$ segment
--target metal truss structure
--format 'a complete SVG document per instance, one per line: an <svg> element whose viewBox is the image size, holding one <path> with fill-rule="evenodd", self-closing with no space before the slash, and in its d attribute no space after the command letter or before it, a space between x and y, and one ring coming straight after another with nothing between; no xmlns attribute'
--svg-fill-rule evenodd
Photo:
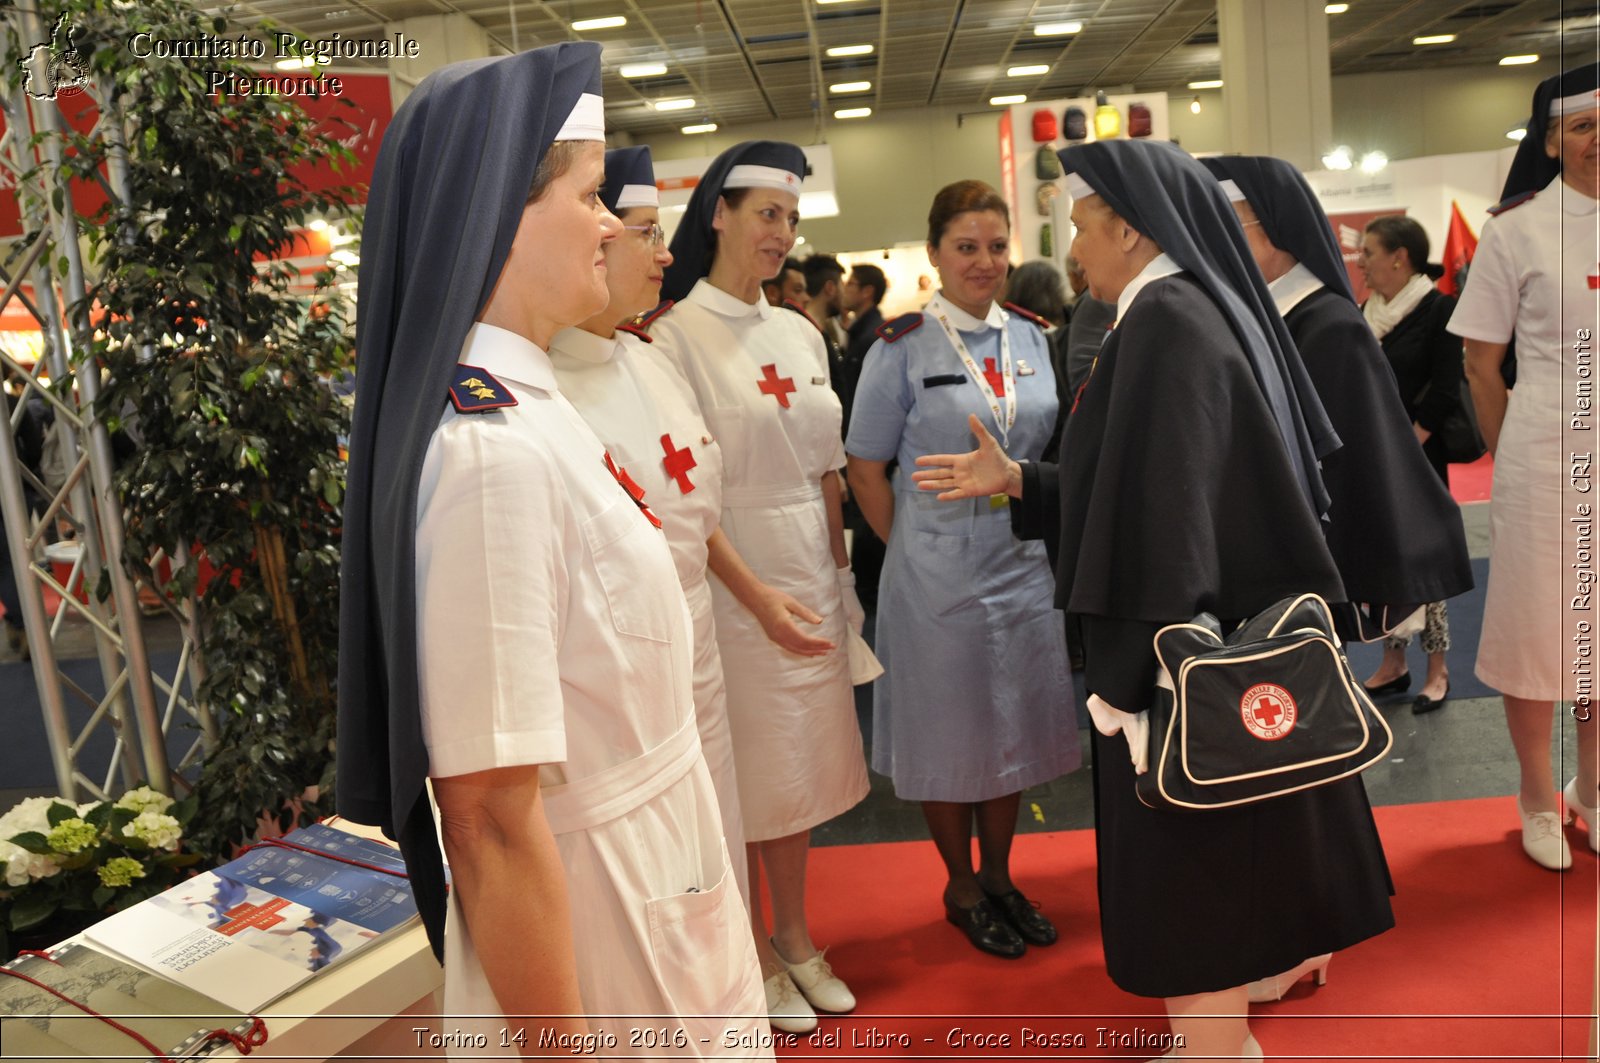
<svg viewBox="0 0 1600 1063"><path fill-rule="evenodd" d="M0 257L0 312L18 304L39 322L45 350L31 368L0 349L0 379L24 387L6 431L0 431L0 514L17 582L34 676L60 795L74 801L106 798L143 782L168 794L217 739L213 715L184 689L197 690L205 673L198 651L196 602L147 595L176 618L183 644L172 675L156 674L147 653L138 586L123 564L124 530L109 433L98 402L101 380L93 351L79 223L63 161L65 120L56 101L12 86L13 75L34 43L49 41L51 31L28 0L0 14L0 101L7 129L0 139L0 188L9 182L17 196L27 235ZM72 464L64 483L53 490L19 460L15 434L28 400L37 397L54 412L58 440ZM113 204L126 202L128 186L124 126L109 93L92 81L77 87L100 105L92 135L110 146L108 172L97 177ZM93 638L104 694L95 694L67 675L56 652L65 623L86 623ZM193 727L193 738L175 764L169 761L167 735ZM106 730L112 737L110 757L90 764L89 739ZM172 561L182 564L188 547L180 529L172 529ZM53 618L46 612L47 592L61 603ZM24 281L32 281L33 300L23 292ZM56 571L71 566L64 579Z"/></svg>

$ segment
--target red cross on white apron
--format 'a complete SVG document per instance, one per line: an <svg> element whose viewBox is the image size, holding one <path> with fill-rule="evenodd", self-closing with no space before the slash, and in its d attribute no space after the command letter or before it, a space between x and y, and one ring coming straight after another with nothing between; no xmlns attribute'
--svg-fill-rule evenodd
<svg viewBox="0 0 1600 1063"><path fill-rule="evenodd" d="M763 379L758 383L758 387L761 392L775 396L781 408L790 408L788 395L796 390L792 378L785 377L781 378L777 376L776 364L768 364L762 367Z"/></svg>
<svg viewBox="0 0 1600 1063"><path fill-rule="evenodd" d="M643 500L645 491L631 476L624 467L618 467L608 452L604 452L604 462L608 470L629 495L641 512L656 529L662 528L662 522L653 512Z"/></svg>
<svg viewBox="0 0 1600 1063"><path fill-rule="evenodd" d="M688 448L675 448L669 434L662 434L660 441L666 456L663 463L668 476L676 481L682 494L687 494L695 490L695 485L689 480L688 472L698 466L696 460Z"/></svg>

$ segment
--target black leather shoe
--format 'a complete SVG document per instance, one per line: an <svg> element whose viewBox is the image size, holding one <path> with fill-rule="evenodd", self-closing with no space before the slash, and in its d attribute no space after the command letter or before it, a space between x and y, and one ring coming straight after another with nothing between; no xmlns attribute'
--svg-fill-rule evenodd
<svg viewBox="0 0 1600 1063"><path fill-rule="evenodd" d="M1438 700L1419 693L1413 704L1412 710L1415 715L1430 713L1442 707L1449 696L1450 690L1448 682L1444 693Z"/></svg>
<svg viewBox="0 0 1600 1063"><path fill-rule="evenodd" d="M946 919L965 933L971 943L979 950L1005 958L1019 958L1027 951L1025 942L986 898L967 908L960 908L946 902Z"/></svg>
<svg viewBox="0 0 1600 1063"><path fill-rule="evenodd" d="M1038 910L1038 906L1023 895L1019 889L1004 894L995 894L985 891L986 898L1025 942L1032 945L1043 946L1054 944L1058 938L1056 927Z"/></svg>
<svg viewBox="0 0 1600 1063"><path fill-rule="evenodd" d="M1408 671L1390 681L1376 686L1364 686L1364 690L1369 696L1376 697L1391 694L1403 693L1409 689L1411 678Z"/></svg>

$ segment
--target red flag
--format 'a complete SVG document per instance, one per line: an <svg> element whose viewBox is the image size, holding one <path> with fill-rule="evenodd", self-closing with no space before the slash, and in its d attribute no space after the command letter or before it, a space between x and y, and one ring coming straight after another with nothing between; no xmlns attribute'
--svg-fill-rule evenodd
<svg viewBox="0 0 1600 1063"><path fill-rule="evenodd" d="M1457 203L1452 200L1452 211L1447 235L1442 254L1443 275L1437 283L1437 288L1446 295L1458 296L1461 288L1460 281L1467 266L1473 258L1477 244L1477 239L1470 229Z"/></svg>

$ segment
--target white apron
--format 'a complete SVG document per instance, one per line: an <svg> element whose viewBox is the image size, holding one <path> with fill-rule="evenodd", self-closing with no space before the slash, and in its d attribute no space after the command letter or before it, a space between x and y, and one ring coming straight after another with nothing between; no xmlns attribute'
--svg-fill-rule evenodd
<svg viewBox="0 0 1600 1063"><path fill-rule="evenodd" d="M812 631L836 644L834 654L804 658L772 644L752 614L715 578L711 582L717 637L724 668L746 838L755 841L785 837L818 825L852 807L869 791L848 666L846 627L819 479L843 464L840 404L828 381L826 354L820 335L800 315L775 310L764 302L747 304L703 281L652 326L656 349L675 363L698 398L700 410L721 447L724 463L722 529L759 579L784 591L824 618Z"/></svg>

